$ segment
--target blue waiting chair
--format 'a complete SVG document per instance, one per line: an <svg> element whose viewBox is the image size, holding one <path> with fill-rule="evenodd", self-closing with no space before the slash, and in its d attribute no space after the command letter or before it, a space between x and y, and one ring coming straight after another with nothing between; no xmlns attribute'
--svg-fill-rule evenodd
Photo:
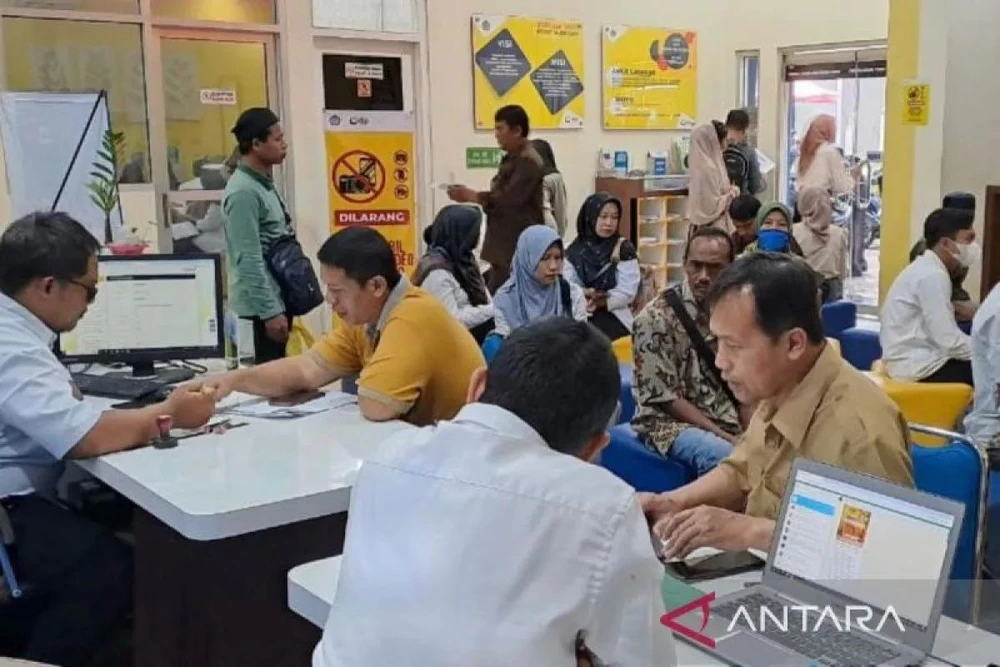
<svg viewBox="0 0 1000 667"><path fill-rule="evenodd" d="M864 328L852 327L841 332L838 337L841 343L841 351L842 357L858 370L867 371L871 369L875 361L881 358L882 354L879 338L879 332Z"/></svg>
<svg viewBox="0 0 1000 667"><path fill-rule="evenodd" d="M487 364L491 362L498 352L504 340L504 339L501 335L494 333L490 333L485 339L482 345L482 351Z"/></svg>
<svg viewBox="0 0 1000 667"><path fill-rule="evenodd" d="M851 301L843 299L824 304L821 308L821 315L824 332L827 337L838 338L843 331L856 326L857 320L857 305Z"/></svg>
<svg viewBox="0 0 1000 667"><path fill-rule="evenodd" d="M618 417L617 424L626 424L631 422L635 412L635 402L632 390L633 370L632 366L622 364L619 369L621 386L619 402L620 406L620 411Z"/></svg>
<svg viewBox="0 0 1000 667"><path fill-rule="evenodd" d="M629 424L622 424L611 429L609 445L602 451L599 463L638 491L660 493L678 488L694 480L696 476L695 471L685 464L673 459L667 458L651 450L642 443Z"/></svg>
<svg viewBox="0 0 1000 667"><path fill-rule="evenodd" d="M956 549L950 578L952 582L946 595L944 611L947 615L977 624L979 614L982 575L984 571L986 525L986 512L989 464L984 449L963 435L937 428L910 423L911 431L945 439L949 444L938 447L912 446L911 451L916 489L963 503L966 509Z"/></svg>

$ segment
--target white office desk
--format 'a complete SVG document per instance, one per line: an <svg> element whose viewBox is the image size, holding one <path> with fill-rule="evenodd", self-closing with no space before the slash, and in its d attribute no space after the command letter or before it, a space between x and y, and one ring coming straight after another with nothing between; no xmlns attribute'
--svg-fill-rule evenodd
<svg viewBox="0 0 1000 667"><path fill-rule="evenodd" d="M320 628L324 627L336 590L341 558L336 556L298 566L288 573L288 606L293 611ZM1000 659L1000 637L948 617L942 617L934 649L935 656L963 666L983 666ZM740 590L747 583L760 581L761 572L755 572L699 583L698 587L706 592L715 592L719 597ZM681 667L709 667L726 664L712 657L677 637L676 641L678 662Z"/></svg>
<svg viewBox="0 0 1000 667"><path fill-rule="evenodd" d="M177 448L164 451L148 447L77 462L81 467L187 538L194 540L215 540L347 511L351 484L361 462L347 454L347 448L369 443L374 445L395 433L413 427L401 422L375 423L365 420L356 405L292 420L265 420L231 416L232 421L250 423L221 435L207 435L181 440ZM88 398L104 407L112 401Z"/></svg>
<svg viewBox="0 0 1000 667"><path fill-rule="evenodd" d="M306 664L320 633L286 608L287 571L296 565L341 552L351 485L361 463L349 454L374 447L391 435L413 427L401 422L375 423L366 421L354 405L292 420L268 420L219 415L248 425L217 435L207 435L181 440L176 448L163 450L146 447L77 463L137 505L132 524L135 538L135 664L145 667L216 667L223 664L250 667ZM105 409L114 401L87 397Z"/></svg>

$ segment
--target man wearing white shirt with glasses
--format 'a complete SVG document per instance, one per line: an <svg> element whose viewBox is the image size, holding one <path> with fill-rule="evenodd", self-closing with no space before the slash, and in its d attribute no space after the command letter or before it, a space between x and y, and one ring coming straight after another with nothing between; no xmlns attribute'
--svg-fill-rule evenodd
<svg viewBox="0 0 1000 667"><path fill-rule="evenodd" d="M588 463L607 444L606 428L616 408L619 385L618 367L607 339L588 324L559 317L522 327L508 338L488 370L480 370L471 382L468 405L451 421L401 435L373 449L354 484L343 558L335 597L323 637L314 654L313 667L367 667L375 665L433 665L437 667L550 667L554 665L676 665L672 634L658 622L664 611L660 590L663 568L654 555L647 526L633 489L602 468Z"/></svg>

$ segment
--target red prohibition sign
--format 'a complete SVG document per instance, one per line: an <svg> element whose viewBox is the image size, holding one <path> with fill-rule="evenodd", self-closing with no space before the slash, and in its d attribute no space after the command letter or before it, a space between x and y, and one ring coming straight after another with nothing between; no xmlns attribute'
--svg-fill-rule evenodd
<svg viewBox="0 0 1000 667"><path fill-rule="evenodd" d="M331 170L331 174L334 186L343 198L354 203L368 203L378 198L384 190L386 178L385 168L376 156L366 151L358 150L352 150L340 156L335 162Z"/></svg>

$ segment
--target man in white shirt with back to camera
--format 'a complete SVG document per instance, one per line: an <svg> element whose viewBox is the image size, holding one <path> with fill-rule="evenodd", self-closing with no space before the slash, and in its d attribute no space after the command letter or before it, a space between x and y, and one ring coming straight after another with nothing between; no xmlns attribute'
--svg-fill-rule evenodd
<svg viewBox="0 0 1000 667"><path fill-rule="evenodd" d="M664 570L654 554L649 531L633 489L602 468L588 463L607 444L606 428L616 408L619 385L618 366L607 339L588 324L557 317L521 327L509 336L488 370L479 370L471 382L468 405L451 421L396 436L368 457L353 488L344 553L335 597L322 639L314 654L313 667L370 667L376 665L424 665L438 667L550 667L558 665L677 665L672 636L658 621L665 612L659 589Z"/></svg>
<svg viewBox="0 0 1000 667"><path fill-rule="evenodd" d="M982 252L973 229L973 216L971 211L945 208L936 210L927 218L923 229L927 250L899 274L889 290L882 312L880 337L886 372L896 380L938 383L973 383L971 363L972 347L970 337L958 328L951 299L952 289L951 273L959 266L968 268L980 262Z"/></svg>

